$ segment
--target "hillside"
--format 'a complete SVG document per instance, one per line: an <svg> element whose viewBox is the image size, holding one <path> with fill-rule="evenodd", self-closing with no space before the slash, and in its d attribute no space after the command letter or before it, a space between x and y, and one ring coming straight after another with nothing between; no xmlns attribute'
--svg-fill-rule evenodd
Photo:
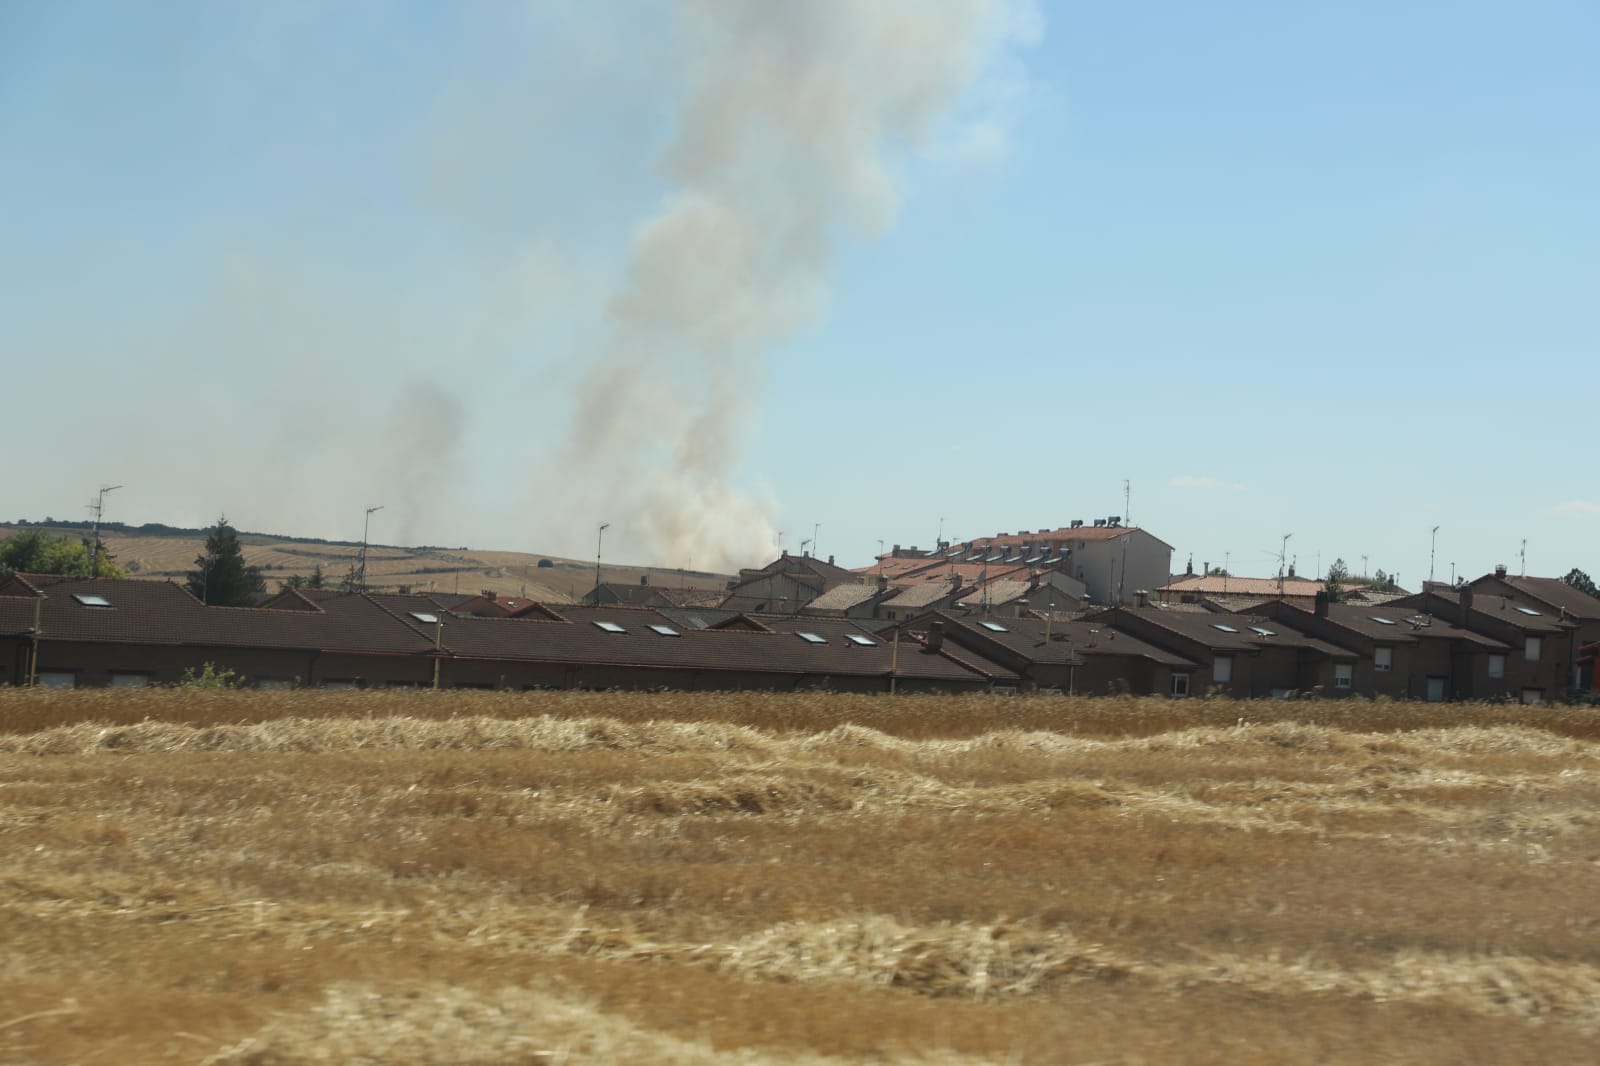
<svg viewBox="0 0 1600 1066"><path fill-rule="evenodd" d="M520 552L434 547L413 548L373 544L368 551L367 586L376 591L410 590L470 594L489 589L501 595L520 595L551 603L575 602L594 586L595 562ZM336 585L357 560L360 544L240 532L247 562L262 568L269 590L276 591L291 576L309 577L320 564L326 582ZM102 541L113 559L134 577L183 580L204 548L204 532L166 529L155 533L113 526L102 529ZM601 570L604 581L637 583L643 578L664 589L687 589L709 595L722 592L730 575L606 563ZM87 535L78 525L28 526L70 536ZM22 527L0 523L0 540L17 533Z"/></svg>

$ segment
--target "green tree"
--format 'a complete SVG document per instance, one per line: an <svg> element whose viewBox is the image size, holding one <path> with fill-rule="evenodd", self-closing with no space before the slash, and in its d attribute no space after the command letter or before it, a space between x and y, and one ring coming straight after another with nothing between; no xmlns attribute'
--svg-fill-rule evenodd
<svg viewBox="0 0 1600 1066"><path fill-rule="evenodd" d="M317 563L311 575L291 575L282 581L280 586L282 590L307 588L312 589L321 589L325 587L326 579L320 563Z"/></svg>
<svg viewBox="0 0 1600 1066"><path fill-rule="evenodd" d="M1328 602L1337 603L1342 599L1345 585L1348 583L1350 575L1347 566L1342 558L1338 558L1330 566L1324 584L1324 588L1327 594Z"/></svg>
<svg viewBox="0 0 1600 1066"><path fill-rule="evenodd" d="M186 588L208 605L247 606L265 591L265 583L259 567L246 565L236 530L222 516L207 534L204 552L195 559L196 570L190 572L185 583Z"/></svg>
<svg viewBox="0 0 1600 1066"><path fill-rule="evenodd" d="M1582 569L1574 568L1561 580L1571 587L1594 597L1600 598L1600 588L1597 588L1596 584Z"/></svg>
<svg viewBox="0 0 1600 1066"><path fill-rule="evenodd" d="M179 681L180 688L230 689L242 686L244 678L230 668L215 666L211 661L205 661L198 672L192 667L186 669Z"/></svg>
<svg viewBox="0 0 1600 1066"><path fill-rule="evenodd" d="M63 535L51 535L41 529L31 529L0 542L0 577L15 572L86 577L91 576L90 550L86 543ZM126 571L111 561L102 546L98 568L102 577L125 577Z"/></svg>

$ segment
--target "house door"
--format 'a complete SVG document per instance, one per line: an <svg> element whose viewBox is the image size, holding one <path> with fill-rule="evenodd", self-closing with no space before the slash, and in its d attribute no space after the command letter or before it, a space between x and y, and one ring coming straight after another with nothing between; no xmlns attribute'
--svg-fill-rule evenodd
<svg viewBox="0 0 1600 1066"><path fill-rule="evenodd" d="M1443 702L1445 693L1445 677L1428 677L1426 683L1426 701L1431 702Z"/></svg>

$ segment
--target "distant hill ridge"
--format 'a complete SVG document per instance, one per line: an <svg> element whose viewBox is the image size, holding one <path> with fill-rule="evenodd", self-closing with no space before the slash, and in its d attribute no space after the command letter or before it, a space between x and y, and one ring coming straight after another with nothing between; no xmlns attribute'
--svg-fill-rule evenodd
<svg viewBox="0 0 1600 1066"><path fill-rule="evenodd" d="M367 546L367 587L374 591L431 591L469 595L487 591L557 603L577 601L594 588L595 562L523 552L430 546L407 547L373 542ZM209 528L187 528L158 523L131 524L105 521L98 528L108 555L135 577L182 580L192 569ZM247 563L260 567L272 592L291 577L310 578L320 566L325 583L337 586L359 559L360 541L239 531ZM606 582L647 583L666 589L689 589L709 595L724 590L730 575L701 571L607 563L600 570ZM60 534L88 536L93 529L92 521L38 520L0 524L0 540L24 529L40 529Z"/></svg>

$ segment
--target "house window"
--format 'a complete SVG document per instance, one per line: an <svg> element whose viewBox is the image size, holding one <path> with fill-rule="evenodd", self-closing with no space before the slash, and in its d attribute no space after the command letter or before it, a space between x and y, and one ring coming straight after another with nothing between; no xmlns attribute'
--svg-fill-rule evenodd
<svg viewBox="0 0 1600 1066"><path fill-rule="evenodd" d="M1335 664L1335 689L1351 689L1353 682L1353 664Z"/></svg>
<svg viewBox="0 0 1600 1066"><path fill-rule="evenodd" d="M1542 638L1535 636L1526 637L1525 648L1525 659L1529 662L1536 662L1540 661L1542 646Z"/></svg>
<svg viewBox="0 0 1600 1066"><path fill-rule="evenodd" d="M150 683L150 675L142 673L120 672L113 672L110 676L110 683L112 687L147 687Z"/></svg>
<svg viewBox="0 0 1600 1066"><path fill-rule="evenodd" d="M65 688L76 688L76 674L71 671L39 671L37 675L37 684L42 687Z"/></svg>
<svg viewBox="0 0 1600 1066"><path fill-rule="evenodd" d="M1505 654L1490 654L1488 657L1488 662L1487 666L1489 678L1503 678L1505 673Z"/></svg>
<svg viewBox="0 0 1600 1066"><path fill-rule="evenodd" d="M1392 670L1392 647L1380 646L1374 649L1374 663L1376 671L1385 672Z"/></svg>
<svg viewBox="0 0 1600 1066"><path fill-rule="evenodd" d="M1542 690L1530 688L1522 690L1521 701L1524 704L1537 704L1542 702Z"/></svg>
<svg viewBox="0 0 1600 1066"><path fill-rule="evenodd" d="M1189 694L1189 674L1174 674L1171 678L1171 696L1175 698L1186 698Z"/></svg>
<svg viewBox="0 0 1600 1066"><path fill-rule="evenodd" d="M262 678L257 683L257 688L265 690L286 690L294 688L294 680L290 678Z"/></svg>
<svg viewBox="0 0 1600 1066"><path fill-rule="evenodd" d="M1212 681L1220 683L1231 683L1232 667L1232 656L1217 656L1213 662L1213 674Z"/></svg>

